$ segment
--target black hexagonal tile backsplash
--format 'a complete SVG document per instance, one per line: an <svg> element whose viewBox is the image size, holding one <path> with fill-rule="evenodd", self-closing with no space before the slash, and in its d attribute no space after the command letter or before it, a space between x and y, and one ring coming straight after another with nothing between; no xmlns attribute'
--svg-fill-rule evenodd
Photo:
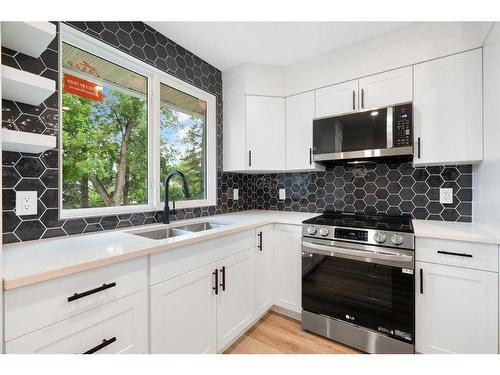
<svg viewBox="0 0 500 375"><path fill-rule="evenodd" d="M253 175L222 172L222 77L220 71L142 22L67 22L72 26L137 58L163 71L215 95L217 108L217 206L179 209L171 221L251 209L320 212L328 208L348 212L383 213L398 215L404 213L420 219L460 221L472 221L472 166L438 166L416 169L410 164L377 164L362 168L347 166L337 166L324 172L265 174ZM163 212L159 211L59 220L58 213L59 190L58 185L58 148L38 155L2 152L3 176L3 242L7 243L125 228L162 221ZM58 134L58 92L37 107L6 100L2 100L2 126L9 129L54 135ZM58 76L58 36L38 60L3 47L1 63L53 79ZM36 190L38 194L38 214L20 217L15 214L15 191ZM439 187L451 187L454 193L454 202L448 206L439 203ZM278 188L285 188L288 196L284 201L279 200ZM234 188L239 188L239 200L233 200Z"/></svg>
<svg viewBox="0 0 500 375"><path fill-rule="evenodd" d="M252 195L255 209L281 210L311 212L320 212L327 209L351 213L384 214L394 215L409 214L418 219L472 222L472 166L424 167L414 168L411 163L387 164L381 163L371 165L354 167L349 165L331 168L324 172L267 174L252 176L255 181ZM439 204L439 190L443 186L453 188L453 204ZM286 189L286 199L282 201L277 199L280 187Z"/></svg>

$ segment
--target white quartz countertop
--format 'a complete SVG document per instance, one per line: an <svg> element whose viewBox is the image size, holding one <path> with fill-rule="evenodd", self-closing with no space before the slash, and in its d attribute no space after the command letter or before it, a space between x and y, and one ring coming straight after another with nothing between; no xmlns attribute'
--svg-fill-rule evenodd
<svg viewBox="0 0 500 375"><path fill-rule="evenodd" d="M129 232L136 232L148 229L166 227L162 224L155 224L116 231L112 231L4 245L3 250L4 267L3 272L3 283L4 289L12 289L118 262L163 251L254 228L258 226L275 223L301 225L302 221L317 215L313 213L304 213L254 210L173 222L169 226L174 227L188 223L194 223L202 221L210 221L228 224L216 229L159 240L151 239L135 235Z"/></svg>
<svg viewBox="0 0 500 375"><path fill-rule="evenodd" d="M228 224L219 228L160 240L155 240L130 233L164 227L163 223L120 230L12 244L3 246L4 271L3 280L5 289L12 289L122 261L204 241L268 224L282 224L301 225L302 221L318 215L318 213L307 213L254 210L173 222L169 226L175 227L183 224L210 221ZM475 242L500 243L499 238L488 233L473 224L463 223L450 223L433 221L413 220L416 237L426 237Z"/></svg>
<svg viewBox="0 0 500 375"><path fill-rule="evenodd" d="M423 237L461 241L487 243L494 244L500 244L500 235L495 235L484 230L480 227L471 223L447 222L428 220L414 220L413 221L414 232L416 237Z"/></svg>

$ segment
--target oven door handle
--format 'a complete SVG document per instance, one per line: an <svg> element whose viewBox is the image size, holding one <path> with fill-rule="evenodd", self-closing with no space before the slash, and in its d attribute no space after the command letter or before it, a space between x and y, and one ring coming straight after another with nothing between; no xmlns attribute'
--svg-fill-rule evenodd
<svg viewBox="0 0 500 375"><path fill-rule="evenodd" d="M302 244L306 248L306 252L315 253L328 256L345 255L357 257L367 259L374 259L391 261L400 262L410 262L414 259L412 256L403 254L396 253L388 254L383 254L378 252L367 250L359 250L349 249L332 246L328 246L317 244L310 242L303 241Z"/></svg>

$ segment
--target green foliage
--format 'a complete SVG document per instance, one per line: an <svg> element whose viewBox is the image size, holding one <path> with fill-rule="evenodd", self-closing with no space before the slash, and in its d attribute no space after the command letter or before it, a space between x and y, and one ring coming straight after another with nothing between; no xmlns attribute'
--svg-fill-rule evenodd
<svg viewBox="0 0 500 375"><path fill-rule="evenodd" d="M96 102L82 97L67 93L63 93L63 143L64 147L63 162L63 208L77 208L86 207L82 193L85 188L82 184L82 177L88 176L90 181L94 178L98 179L109 196L115 194L117 172L120 167L120 150L123 144L127 126L132 126L126 150L126 165L128 169L128 175L126 181L128 185L128 194L119 197L120 203L135 204L147 203L147 108L144 100L115 91L111 91L105 95L102 102ZM88 207L101 207L109 205L102 193L98 192L93 183L88 183Z"/></svg>
<svg viewBox="0 0 500 375"><path fill-rule="evenodd" d="M67 209L90 207L101 207L118 204L122 205L145 204L148 199L148 161L147 106L145 100L116 91L109 91L104 97L101 103L68 93L63 93L63 207ZM161 181L171 170L181 170L186 176L189 184L191 199L203 199L205 194L204 189L204 123L201 119L191 118L187 122L179 121L178 113L163 105L161 109L161 129L169 129L183 135L179 140L186 148L183 154L175 144L169 144L165 138L160 138L160 165ZM173 179L170 188L170 196L172 200L184 200L180 181ZM122 168L126 168L124 188L120 190L117 181L118 171ZM121 149L126 149L124 164L120 157ZM161 192L163 198L163 186Z"/></svg>
<svg viewBox="0 0 500 375"><path fill-rule="evenodd" d="M200 119L192 117L188 119L190 126L183 122L179 121L177 112L166 106L161 106L160 127L161 131L169 129L183 135L178 140L187 147L186 151L183 156L175 145L168 144L167 140L163 137L160 138L160 160L161 200L164 201L164 191L163 182L167 174L173 170L178 170L184 173L188 182L190 193L190 199L205 199L204 184L204 146L203 141L204 121ZM170 200L184 200L181 181L177 179L171 180L169 195Z"/></svg>

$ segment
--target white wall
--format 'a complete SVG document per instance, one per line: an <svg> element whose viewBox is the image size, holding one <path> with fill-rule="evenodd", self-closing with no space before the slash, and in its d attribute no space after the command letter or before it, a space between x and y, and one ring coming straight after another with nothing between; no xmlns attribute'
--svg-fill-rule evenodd
<svg viewBox="0 0 500 375"><path fill-rule="evenodd" d="M284 67L271 65L255 64L247 63L225 70L222 75L223 83L223 100L247 94L254 95L274 96L281 97L286 96L285 89L286 85L285 82Z"/></svg>
<svg viewBox="0 0 500 375"><path fill-rule="evenodd" d="M373 74L460 52L481 46L490 27L491 22L419 22L343 48L339 49L306 61L290 65L285 67L286 96Z"/></svg>
<svg viewBox="0 0 500 375"><path fill-rule="evenodd" d="M500 24L496 22L490 32L483 47L483 99L484 121L484 158L482 163L475 167L473 207L473 221L491 232L500 236Z"/></svg>
<svg viewBox="0 0 500 375"><path fill-rule="evenodd" d="M222 75L224 100L247 94L283 97L362 77L472 49L481 47L491 26L491 22L421 22L412 24L367 40L344 47L305 61L286 66L277 66L257 64L244 64L225 70Z"/></svg>

